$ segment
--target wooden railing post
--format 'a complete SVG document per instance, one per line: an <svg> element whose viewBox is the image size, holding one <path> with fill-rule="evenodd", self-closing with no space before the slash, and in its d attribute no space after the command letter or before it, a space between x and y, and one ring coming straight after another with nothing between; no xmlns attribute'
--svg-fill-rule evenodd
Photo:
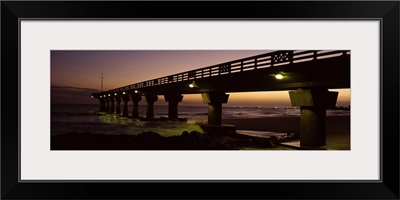
<svg viewBox="0 0 400 200"><path fill-rule="evenodd" d="M273 67L275 62L274 61L274 54L272 54L271 57L271 66L269 67Z"/></svg>

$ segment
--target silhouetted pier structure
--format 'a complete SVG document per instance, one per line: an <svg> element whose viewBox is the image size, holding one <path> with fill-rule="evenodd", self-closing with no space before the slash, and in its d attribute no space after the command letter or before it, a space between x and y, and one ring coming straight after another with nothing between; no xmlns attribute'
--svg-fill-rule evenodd
<svg viewBox="0 0 400 200"><path fill-rule="evenodd" d="M121 103L123 103L122 116L128 117L128 102L133 101L132 117L139 118L138 104L143 98L147 102L146 119L150 120L154 118L154 104L158 99L158 95L164 95L165 99L169 106L168 111L168 117L172 120L178 119L178 105L183 99L183 94L201 94L203 102L208 104L208 126L213 127L221 127L222 109L222 104L227 103L229 96L228 92L277 91L288 90L292 106L300 106L300 144L304 147L318 147L326 145L325 128L326 109L336 106L338 93L329 91L327 89L350 88L350 50L339 50L335 51L277 51L245 58L171 75L121 87L107 91L91 94L100 101L100 111L121 114Z"/></svg>

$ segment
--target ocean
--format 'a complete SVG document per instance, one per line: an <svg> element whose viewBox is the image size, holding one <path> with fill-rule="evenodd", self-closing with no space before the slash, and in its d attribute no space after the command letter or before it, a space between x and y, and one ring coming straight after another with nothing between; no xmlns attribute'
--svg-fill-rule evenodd
<svg viewBox="0 0 400 200"><path fill-rule="evenodd" d="M51 104L51 135L71 133L113 134L122 134L135 135L147 131L156 132L164 136L180 135L184 131L196 131L203 132L196 123L205 123L207 120L207 106L179 106L179 118L187 118L187 122L157 121L153 121L147 122L136 119L122 117L115 114L102 115L95 115L99 109L99 105L64 104ZM237 107L223 107L222 119L250 118L299 116L300 112L300 108L286 107ZM154 113L156 118L164 117L168 117L168 106L159 105L155 105ZM327 110L327 116L349 116L351 111L345 110ZM145 117L146 106L140 104L139 109L139 116ZM132 116L132 106L129 109L129 116Z"/></svg>

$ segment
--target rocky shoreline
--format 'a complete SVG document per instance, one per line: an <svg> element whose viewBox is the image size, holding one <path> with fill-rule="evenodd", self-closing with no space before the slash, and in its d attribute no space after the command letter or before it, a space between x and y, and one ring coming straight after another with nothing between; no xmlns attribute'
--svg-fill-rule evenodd
<svg viewBox="0 0 400 200"><path fill-rule="evenodd" d="M195 131L190 132L184 131L181 135L177 136L164 137L157 133L153 132L146 132L136 135L110 135L102 134L80 133L73 133L51 136L51 150L232 150L266 148L276 148L281 142L299 139L296 135L289 136L285 138L275 138L277 137L265 138L255 137L238 134L221 135L215 134L202 133Z"/></svg>

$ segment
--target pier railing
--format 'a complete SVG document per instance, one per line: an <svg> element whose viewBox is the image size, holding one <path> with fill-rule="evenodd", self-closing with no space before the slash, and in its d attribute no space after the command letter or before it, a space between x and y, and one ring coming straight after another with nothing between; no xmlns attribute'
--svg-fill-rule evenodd
<svg viewBox="0 0 400 200"><path fill-rule="evenodd" d="M225 75L229 74L261 69L271 67L310 61L340 56L344 56L350 54L350 50L330 51L325 50L321 51L316 51L307 50L303 51L276 51L268 53L245 58L231 61L206 67L184 72L163 77L145 81L121 87L107 91L102 92L104 93L108 93L139 89L144 88L180 82Z"/></svg>

